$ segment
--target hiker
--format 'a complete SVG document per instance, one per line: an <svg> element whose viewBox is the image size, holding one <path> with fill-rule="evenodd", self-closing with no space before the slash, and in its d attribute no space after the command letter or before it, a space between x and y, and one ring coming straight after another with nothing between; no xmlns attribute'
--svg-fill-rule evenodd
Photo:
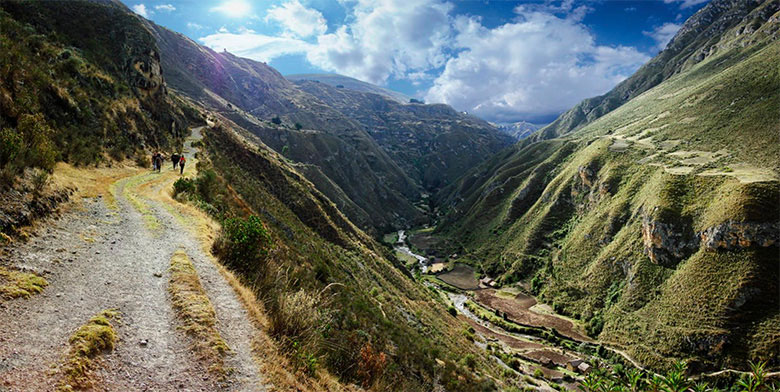
<svg viewBox="0 0 780 392"><path fill-rule="evenodd" d="M157 153L153 153L152 157L151 158L153 171L155 171L157 168Z"/></svg>
<svg viewBox="0 0 780 392"><path fill-rule="evenodd" d="M181 175L183 175L183 172L186 161L186 158L182 155L179 160L180 172Z"/></svg>
<svg viewBox="0 0 780 392"><path fill-rule="evenodd" d="M163 159L162 158L162 154L158 152L156 155L155 161L155 165L156 169L158 172L161 171L161 167Z"/></svg>
<svg viewBox="0 0 780 392"><path fill-rule="evenodd" d="M176 169L180 159L180 155L176 153L175 153L171 155L171 160L173 164L173 170L175 170Z"/></svg>

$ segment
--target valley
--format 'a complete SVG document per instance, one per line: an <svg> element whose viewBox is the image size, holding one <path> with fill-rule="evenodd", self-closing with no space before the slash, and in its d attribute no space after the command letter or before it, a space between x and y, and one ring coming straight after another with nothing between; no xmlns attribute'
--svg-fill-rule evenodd
<svg viewBox="0 0 780 392"><path fill-rule="evenodd" d="M663 49L652 31L633 32L654 45L649 51L599 43L570 60L577 72L609 72L607 92L553 113L559 117L545 126L521 120L519 105L530 104L526 85L468 108L426 101L463 102L471 88L447 90L443 82L478 70L488 86L504 83L495 59L468 59L491 34L529 23L544 31L559 22L591 38L582 18L614 3L583 5L519 2L505 12L513 17L497 28L447 2L428 10L445 13L444 23L450 32L430 40L410 24L392 40L423 37L401 53L388 51L387 64L371 63L372 77L353 77L306 68L331 58L355 76L362 61L352 29L363 3L336 2L354 11L337 30L318 19L289 28L279 14L324 16L306 1L270 4L266 19L197 3L131 4L119 0L27 1L0 1L0 314L0 391L148 390L345 392L376 391L482 392L563 391L770 392L780 385L780 63L780 0L711 0L703 3L637 2L636 6L681 11ZM212 20L245 20L283 30L278 38L227 22L207 33L176 16L192 6ZM228 50L239 36L244 44L293 45L282 62L266 61L251 49ZM429 73L406 68L412 50L441 41L455 46L425 55ZM643 59L631 68L589 66L623 56ZM541 84L558 81L539 63ZM550 118L544 106L527 118ZM181 154L187 165L177 169L172 155ZM378 12L385 17L417 3ZM522 62L512 73L536 67ZM392 80L380 87L364 80ZM149 168L158 153L163 166ZM555 91L557 101L570 92Z"/></svg>

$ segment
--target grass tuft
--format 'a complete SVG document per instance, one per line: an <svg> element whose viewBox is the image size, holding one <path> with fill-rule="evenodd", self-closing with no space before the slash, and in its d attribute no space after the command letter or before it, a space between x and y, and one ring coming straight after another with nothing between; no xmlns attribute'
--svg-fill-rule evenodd
<svg viewBox="0 0 780 392"><path fill-rule="evenodd" d="M48 283L45 279L34 274L20 271L9 270L0 266L0 298L10 299L22 297L27 298L34 294L41 293Z"/></svg>
<svg viewBox="0 0 780 392"><path fill-rule="evenodd" d="M172 296L173 304L182 322L182 329L193 338L192 345L201 360L207 363L210 372L222 376L227 374L228 370L224 368L224 357L230 350L227 344L216 329L216 315L213 307L202 286L192 263L184 251L178 249L171 259L171 273L169 291Z"/></svg>
<svg viewBox="0 0 780 392"><path fill-rule="evenodd" d="M58 386L57 391L62 392L91 388L93 384L90 374L95 367L95 357L105 351L111 351L115 346L118 336L111 322L121 316L117 310L105 310L90 319L88 323L78 328L71 337L69 341L71 348L63 370L64 377Z"/></svg>

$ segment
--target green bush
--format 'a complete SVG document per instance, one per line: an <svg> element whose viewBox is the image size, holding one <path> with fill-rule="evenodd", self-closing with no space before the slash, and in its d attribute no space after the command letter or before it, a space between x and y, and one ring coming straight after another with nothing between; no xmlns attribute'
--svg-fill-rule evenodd
<svg viewBox="0 0 780 392"><path fill-rule="evenodd" d="M219 186L216 174L213 170L205 170L200 172L196 180L195 180L199 196L207 203L213 203L218 193L218 186Z"/></svg>
<svg viewBox="0 0 780 392"><path fill-rule="evenodd" d="M272 123L277 125L281 125L282 122L280 117L276 116L274 117L273 117L271 121Z"/></svg>
<svg viewBox="0 0 780 392"><path fill-rule="evenodd" d="M190 193L190 194L194 192L196 188L195 182L191 179L187 178L180 178L175 181L173 185L174 191L173 190L174 196L185 193Z"/></svg>
<svg viewBox="0 0 780 392"><path fill-rule="evenodd" d="M266 256L271 243L271 238L261 221L257 216L253 215L246 218L228 218L223 222L221 235L215 245L227 264L240 272L252 274L256 271L258 261L262 260Z"/></svg>

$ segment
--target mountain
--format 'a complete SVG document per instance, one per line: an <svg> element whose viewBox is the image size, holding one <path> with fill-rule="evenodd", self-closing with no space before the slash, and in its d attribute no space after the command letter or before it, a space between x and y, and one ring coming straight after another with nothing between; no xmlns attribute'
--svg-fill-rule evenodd
<svg viewBox="0 0 780 392"><path fill-rule="evenodd" d="M295 83L302 90L316 97L329 106L361 124L388 155L418 184L428 191L433 192L450 183L467 170L512 143L512 139L500 133L492 126L483 120L456 111L447 105L403 104L379 94L335 87L309 80L301 80Z"/></svg>
<svg viewBox="0 0 780 392"><path fill-rule="evenodd" d="M345 76L336 74L293 74L284 76L289 80L295 82L307 80L324 83L333 87L349 89L350 90L375 94L382 95L395 100L401 103L409 103L411 98L405 94Z"/></svg>
<svg viewBox="0 0 780 392"><path fill-rule="evenodd" d="M533 136L535 140L557 137L568 134L586 125L673 76L686 70L714 55L737 47L751 44L753 33L776 12L779 6L777 1L752 0L748 1L712 0L708 5L697 12L686 21L676 35L658 55L640 68L637 72L604 95L584 100L563 114L550 124ZM734 34L730 36L722 35L727 30Z"/></svg>
<svg viewBox="0 0 780 392"><path fill-rule="evenodd" d="M776 348L780 345L780 316L778 262L780 223L777 201L780 196L780 79L779 10L777 1L712 1L687 22L665 51L603 97L587 100L535 135L490 158L436 196L442 217L435 233L450 242L462 261L471 264L482 274L496 278L503 285L520 282L560 312L585 322L589 333L605 343L622 349L646 367L666 368L675 360L685 359L694 371L743 366L747 360L767 360L770 367L780 366Z"/></svg>
<svg viewBox="0 0 780 392"><path fill-rule="evenodd" d="M208 51L145 21L118 2L0 2L2 157L18 164L53 172L57 180L39 187L72 193L60 180L71 175L81 195L103 190L64 210L57 219L80 223L76 228L37 220L40 243L57 237L67 245L44 256L40 247L31 261L23 240L13 240L16 228L3 226L1 263L3 324L28 311L48 321L49 330L36 325L2 333L25 337L25 347L5 347L14 350L15 367L30 357L45 369L40 377L8 380L6 371L0 372L3 385L22 384L29 389L74 388L70 383L38 385L52 377L73 377L77 388L111 388L116 381L139 385L123 368L134 372L155 367L180 371L181 363L137 363L165 352L187 357L187 381L178 380L185 374L151 371L141 376L144 383L171 390L210 378L213 370L203 351L231 360L235 354L221 338L202 340L203 333L255 331L240 352L250 353L249 368L262 371L262 381L280 390L321 391L387 390L454 391L496 390L504 384L501 368L464 334L465 324L448 312L441 295L416 282L386 248L364 232L303 174L311 164L294 163L260 141L257 135L284 134L292 149L307 141L311 152L331 148L330 159L356 162L350 181L359 186L388 159L355 123L300 90L264 65ZM167 170L157 173L133 166L130 156L145 164L151 152L183 149L190 161L183 175ZM290 122L323 117L320 130L276 127L240 108L260 103L253 114L276 113ZM175 255L186 249L202 249L206 257L183 269L167 263L168 245ZM3 201L23 194L33 208L46 208L40 190L2 188ZM120 281L96 282L89 270L121 267ZM94 293L88 301L72 301L76 311L58 317L60 297L86 298L83 293ZM229 305L219 301L230 296L243 318L214 320ZM219 390L234 390L234 378L246 376L232 370L220 374ZM7 299L7 285L26 284L25 278L38 285ZM135 283L149 281L153 289L133 299ZM217 279L235 289L206 295ZM390 190L367 187L359 191L381 198ZM174 313L186 314L187 328L176 329ZM126 140L131 144L108 160L115 143ZM46 263L46 272L33 271L26 262ZM392 183L391 168L373 186ZM113 315L126 312L129 305L141 313L127 313L118 325ZM74 159L86 143L97 152ZM57 290L57 295L34 295L49 285ZM134 251L126 255L114 250L115 241ZM111 305L111 312L88 308L95 303ZM164 249L150 249L148 238L156 238ZM126 338L142 333L156 338L139 341ZM21 169L7 175L17 182L26 172ZM150 320L166 322L164 336ZM85 326L69 322L83 315ZM121 264L143 255L144 262ZM202 267L214 268L214 274L206 276ZM190 353L183 341L198 349ZM188 273L187 283L175 280ZM44 346L49 354L37 359ZM239 325L249 318L254 325Z"/></svg>
<svg viewBox="0 0 780 392"><path fill-rule="evenodd" d="M529 136L544 126L523 121L518 121L520 122L510 123L495 124L496 127L502 132L511 136L517 140L521 140Z"/></svg>
<svg viewBox="0 0 780 392"><path fill-rule="evenodd" d="M300 89L266 64L238 57L226 52L219 53L198 44L181 34L169 30L145 20L161 51L161 65L165 69L168 86L224 115L256 135L263 143L292 160L304 164L300 170L363 229L382 231L413 225L423 219L423 213L413 203L420 199L419 187L358 123ZM278 118L278 124L272 120Z"/></svg>

